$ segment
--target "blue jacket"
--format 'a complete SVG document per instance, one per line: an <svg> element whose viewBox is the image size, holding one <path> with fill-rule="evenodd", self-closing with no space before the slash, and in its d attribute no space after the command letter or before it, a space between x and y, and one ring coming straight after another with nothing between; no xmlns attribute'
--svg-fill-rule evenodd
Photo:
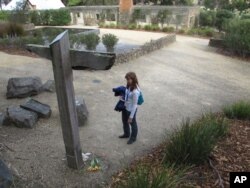
<svg viewBox="0 0 250 188"><path fill-rule="evenodd" d="M114 88L111 90L114 92L114 96L122 96L122 99L124 100L119 100L114 109L115 111L119 111L120 112L124 110L125 110L125 101L124 103L126 91L126 87L122 86L118 86L120 87Z"/></svg>

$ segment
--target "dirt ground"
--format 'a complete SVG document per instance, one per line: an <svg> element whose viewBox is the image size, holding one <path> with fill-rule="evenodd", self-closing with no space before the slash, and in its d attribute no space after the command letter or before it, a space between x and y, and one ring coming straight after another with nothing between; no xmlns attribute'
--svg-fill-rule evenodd
<svg viewBox="0 0 250 188"><path fill-rule="evenodd" d="M65 153L60 126L59 116L56 97L55 93L43 93L33 98L52 106L52 117L47 120L40 119L35 129L21 129L14 127L0 127L0 157L14 170L18 177L15 183L15 187L75 187L92 188L101 187L108 181L114 173L126 166L136 158L147 152L160 143L164 134L165 130L177 125L186 117L194 118L206 111L217 111L224 105L243 99L250 99L250 64L245 61L234 59L215 53L215 49L208 47L208 40L179 36L176 43L128 63L114 66L110 71L74 71L74 81L75 93L84 97L90 113L88 124L80 129L81 144L84 152L90 152L96 155L104 165L103 170L97 173L90 173L85 170L75 171L68 168L65 159ZM129 147L125 140L121 140L116 137L122 133L120 114L113 110L117 100L113 95L111 88L124 84L124 74L130 70L135 71L138 75L145 99L145 104L139 108L138 115L139 130L138 141ZM9 105L18 105L28 99L18 99L6 100L5 95L8 78L23 76L40 76L44 82L49 79L53 79L51 62L44 59L12 55L0 52L0 112L5 110Z"/></svg>

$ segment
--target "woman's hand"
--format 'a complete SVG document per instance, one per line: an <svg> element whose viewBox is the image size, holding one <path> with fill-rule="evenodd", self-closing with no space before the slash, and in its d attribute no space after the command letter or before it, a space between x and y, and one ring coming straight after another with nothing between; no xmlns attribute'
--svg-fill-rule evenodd
<svg viewBox="0 0 250 188"><path fill-rule="evenodd" d="M129 118L128 121L129 124L133 123L132 122L132 118Z"/></svg>

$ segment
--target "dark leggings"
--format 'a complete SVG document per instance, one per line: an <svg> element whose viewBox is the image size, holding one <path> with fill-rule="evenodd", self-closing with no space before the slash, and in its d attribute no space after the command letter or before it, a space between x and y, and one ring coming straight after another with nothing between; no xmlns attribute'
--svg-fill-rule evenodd
<svg viewBox="0 0 250 188"><path fill-rule="evenodd" d="M128 121L130 114L130 112L126 110L123 110L122 113L122 119L123 125L124 135L126 136L130 136L130 140L131 139L134 140L136 140L137 135L138 131L138 128L136 120L136 111L135 113L131 124L130 125L131 125L131 129L132 131L131 136L130 134L130 128Z"/></svg>

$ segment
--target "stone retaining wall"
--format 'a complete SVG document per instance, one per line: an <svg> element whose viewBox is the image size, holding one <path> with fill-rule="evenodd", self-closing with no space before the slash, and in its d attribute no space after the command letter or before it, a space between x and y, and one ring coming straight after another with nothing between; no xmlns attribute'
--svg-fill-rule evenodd
<svg viewBox="0 0 250 188"><path fill-rule="evenodd" d="M156 40L152 40L152 41L145 44L141 46L140 47L124 53L118 54L116 56L115 64L124 63L128 62L144 55L162 48L176 41L176 36L175 34L171 34Z"/></svg>

